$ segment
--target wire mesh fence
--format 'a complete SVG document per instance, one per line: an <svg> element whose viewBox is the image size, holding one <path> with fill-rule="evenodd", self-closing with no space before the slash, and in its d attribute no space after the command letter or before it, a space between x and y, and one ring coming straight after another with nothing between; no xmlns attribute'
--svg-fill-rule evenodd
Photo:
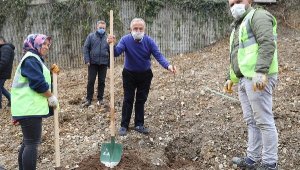
<svg viewBox="0 0 300 170"><path fill-rule="evenodd" d="M87 35L96 30L96 22L101 19L107 21L109 26L108 10L113 9L115 14L115 19L114 28L118 39L123 35L130 33L129 28L130 21L134 18L142 16L148 21L150 16L147 15L147 11L142 15L138 13L139 10L138 1L128 0L115 0L107 1L103 0L87 1L72 0L60 2L48 2L48 0L34 1L27 1L28 5L20 3L26 0L11 1L6 0L0 1L1 5L8 5L19 8L19 10L13 10L17 13L10 15L5 15L5 20L1 19L0 32L8 41L13 43L16 47L16 59L15 66L22 57L22 44L27 35L33 33L41 33L52 36L53 42L49 54L48 63L58 63L62 68L69 68L80 67L84 64L83 59L83 45ZM199 12L191 10L187 8L183 9L170 3L164 2L161 6L159 11L151 18L151 22L147 22L146 29L146 33L152 37L157 43L162 53L167 57L181 53L185 53L195 51L215 42L220 38L226 34L229 27L229 22L226 10L218 13L210 13L210 8L203 12L206 15L199 15ZM125 60L123 56L116 59L116 63L121 63ZM0 15L4 13L3 10Z"/></svg>

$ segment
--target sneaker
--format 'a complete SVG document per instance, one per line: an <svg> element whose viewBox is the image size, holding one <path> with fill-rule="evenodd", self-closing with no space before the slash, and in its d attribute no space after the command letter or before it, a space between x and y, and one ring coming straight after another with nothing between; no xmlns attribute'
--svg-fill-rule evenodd
<svg viewBox="0 0 300 170"><path fill-rule="evenodd" d="M91 101L89 100L85 100L87 101L84 101L82 105L83 107L87 107L91 105Z"/></svg>
<svg viewBox="0 0 300 170"><path fill-rule="evenodd" d="M235 157L232 159L232 163L236 165L238 167L242 169L249 170L256 170L256 166L257 164L249 158L248 157L238 158L240 157Z"/></svg>
<svg viewBox="0 0 300 170"><path fill-rule="evenodd" d="M149 133L149 129L143 126L137 126L136 125L135 130L140 133L147 134Z"/></svg>
<svg viewBox="0 0 300 170"><path fill-rule="evenodd" d="M5 170L5 168L4 167L0 165L0 170Z"/></svg>
<svg viewBox="0 0 300 170"><path fill-rule="evenodd" d="M120 136L124 136L127 135L127 128L123 127L122 126L119 130L119 134Z"/></svg>
<svg viewBox="0 0 300 170"><path fill-rule="evenodd" d="M104 101L102 100L98 100L97 103L98 106L104 105Z"/></svg>
<svg viewBox="0 0 300 170"><path fill-rule="evenodd" d="M277 164L270 165L261 163L262 164L259 164L256 170L278 170L278 168Z"/></svg>

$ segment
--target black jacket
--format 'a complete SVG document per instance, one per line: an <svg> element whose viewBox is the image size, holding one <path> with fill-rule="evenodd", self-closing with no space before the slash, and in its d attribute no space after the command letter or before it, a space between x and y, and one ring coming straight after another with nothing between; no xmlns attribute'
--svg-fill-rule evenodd
<svg viewBox="0 0 300 170"><path fill-rule="evenodd" d="M101 35L96 31L97 32L91 33L89 34L84 44L83 51L84 55L84 59L85 63L95 64L100 65L109 65L109 46L107 42L107 34Z"/></svg>
<svg viewBox="0 0 300 170"><path fill-rule="evenodd" d="M14 49L15 49L14 45L10 44L4 44L0 45L0 79L9 79L11 78L12 68L14 57L15 56Z"/></svg>

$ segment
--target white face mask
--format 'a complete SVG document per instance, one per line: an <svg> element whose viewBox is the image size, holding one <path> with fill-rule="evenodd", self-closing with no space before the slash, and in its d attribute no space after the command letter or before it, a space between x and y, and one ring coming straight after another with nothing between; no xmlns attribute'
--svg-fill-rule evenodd
<svg viewBox="0 0 300 170"><path fill-rule="evenodd" d="M245 6L245 4L236 4L234 5L230 8L232 15L235 19L237 19L241 18L246 11Z"/></svg>
<svg viewBox="0 0 300 170"><path fill-rule="evenodd" d="M143 36L144 36L144 32L138 32L132 31L131 33L134 39L137 40L142 40Z"/></svg>

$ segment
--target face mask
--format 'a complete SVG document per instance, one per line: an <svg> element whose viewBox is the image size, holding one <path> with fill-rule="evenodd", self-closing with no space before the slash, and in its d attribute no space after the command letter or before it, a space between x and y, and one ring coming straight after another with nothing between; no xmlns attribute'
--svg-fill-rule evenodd
<svg viewBox="0 0 300 170"><path fill-rule="evenodd" d="M144 32L138 32L132 31L131 33L134 39L137 40L142 40L143 36L144 36Z"/></svg>
<svg viewBox="0 0 300 170"><path fill-rule="evenodd" d="M236 19L237 19L241 18L246 11L245 6L245 4L236 4L232 6L230 10L231 10L232 16Z"/></svg>
<svg viewBox="0 0 300 170"><path fill-rule="evenodd" d="M104 34L105 33L105 29L101 28L96 31L100 34Z"/></svg>

